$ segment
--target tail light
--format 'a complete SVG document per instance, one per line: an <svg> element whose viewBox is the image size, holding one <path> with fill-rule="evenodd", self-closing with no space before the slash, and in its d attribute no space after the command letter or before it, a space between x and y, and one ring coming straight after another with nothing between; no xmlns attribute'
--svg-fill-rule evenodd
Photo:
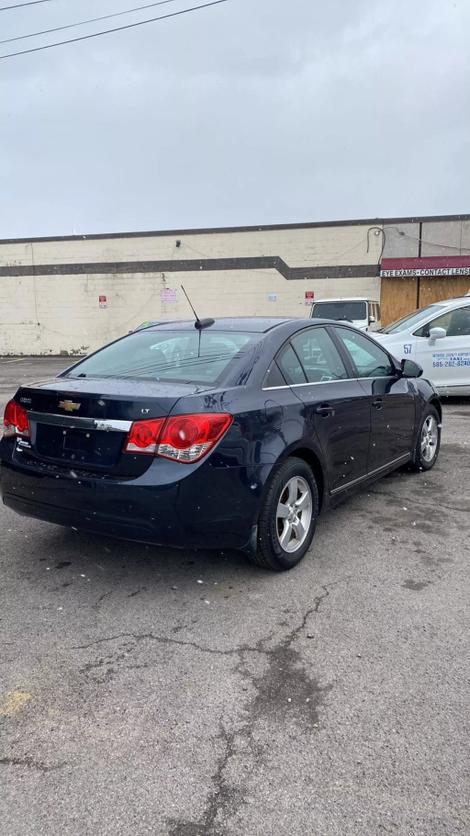
<svg viewBox="0 0 470 836"><path fill-rule="evenodd" d="M228 429L232 422L232 416L228 414L217 414L207 413L176 416L165 419L133 422L125 447L125 452L142 453L152 454L172 460L184 463L193 463L204 457L220 439Z"/></svg>
<svg viewBox="0 0 470 836"><path fill-rule="evenodd" d="M132 424L126 443L125 452L156 454L158 441L165 419L158 419L154 420L138 421Z"/></svg>
<svg viewBox="0 0 470 836"><path fill-rule="evenodd" d="M3 433L3 437L26 436L30 436L30 430L28 416L26 409L16 403L14 400L10 400L7 404L5 408L3 424L4 424Z"/></svg>

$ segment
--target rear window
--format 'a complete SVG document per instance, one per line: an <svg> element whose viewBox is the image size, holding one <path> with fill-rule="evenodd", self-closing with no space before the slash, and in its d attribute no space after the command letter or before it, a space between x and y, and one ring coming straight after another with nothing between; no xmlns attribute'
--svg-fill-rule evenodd
<svg viewBox="0 0 470 836"><path fill-rule="evenodd" d="M365 320L367 316L366 304L365 301L342 301L330 302L326 301L313 304L312 318L323 318L327 319L348 321Z"/></svg>
<svg viewBox="0 0 470 836"><path fill-rule="evenodd" d="M231 332L197 331L143 331L134 333L105 348L78 364L67 376L74 378L82 377L91 378L139 378L158 381L181 382L200 384L214 384L227 372L230 365L234 363L259 339L259 335Z"/></svg>

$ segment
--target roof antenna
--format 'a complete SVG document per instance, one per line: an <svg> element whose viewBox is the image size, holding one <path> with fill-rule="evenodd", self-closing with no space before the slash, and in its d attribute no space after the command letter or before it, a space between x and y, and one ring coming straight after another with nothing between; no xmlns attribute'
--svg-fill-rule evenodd
<svg viewBox="0 0 470 836"><path fill-rule="evenodd" d="M188 302L195 317L195 328L200 331L211 326L215 323L215 320L210 318L203 319L199 319L199 318L187 293L183 285L180 286Z"/></svg>

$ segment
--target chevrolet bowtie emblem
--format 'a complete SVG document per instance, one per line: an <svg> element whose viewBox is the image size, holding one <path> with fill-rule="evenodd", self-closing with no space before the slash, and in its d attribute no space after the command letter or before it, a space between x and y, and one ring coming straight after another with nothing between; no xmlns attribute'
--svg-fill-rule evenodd
<svg viewBox="0 0 470 836"><path fill-rule="evenodd" d="M81 404L80 403L76 403L70 400L64 400L59 402L59 408L61 408L67 412L74 412L80 409Z"/></svg>

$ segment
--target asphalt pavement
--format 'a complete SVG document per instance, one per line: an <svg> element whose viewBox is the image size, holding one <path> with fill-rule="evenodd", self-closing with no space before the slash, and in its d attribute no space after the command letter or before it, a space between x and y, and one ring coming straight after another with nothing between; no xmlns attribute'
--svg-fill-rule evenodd
<svg viewBox="0 0 470 836"><path fill-rule="evenodd" d="M20 517L0 507L0 830L3 836L153 835L346 836L385 834L440 836L470 833L470 644L469 637L470 565L470 402L455 401L445 404L443 446L438 464L430 474L393 474L321 518L313 548L298 568L281 576L260 571L235 554L175 552L83 534ZM17 359L0 360L0 397L5 403L20 383L51 376L69 362L66 358Z"/></svg>

